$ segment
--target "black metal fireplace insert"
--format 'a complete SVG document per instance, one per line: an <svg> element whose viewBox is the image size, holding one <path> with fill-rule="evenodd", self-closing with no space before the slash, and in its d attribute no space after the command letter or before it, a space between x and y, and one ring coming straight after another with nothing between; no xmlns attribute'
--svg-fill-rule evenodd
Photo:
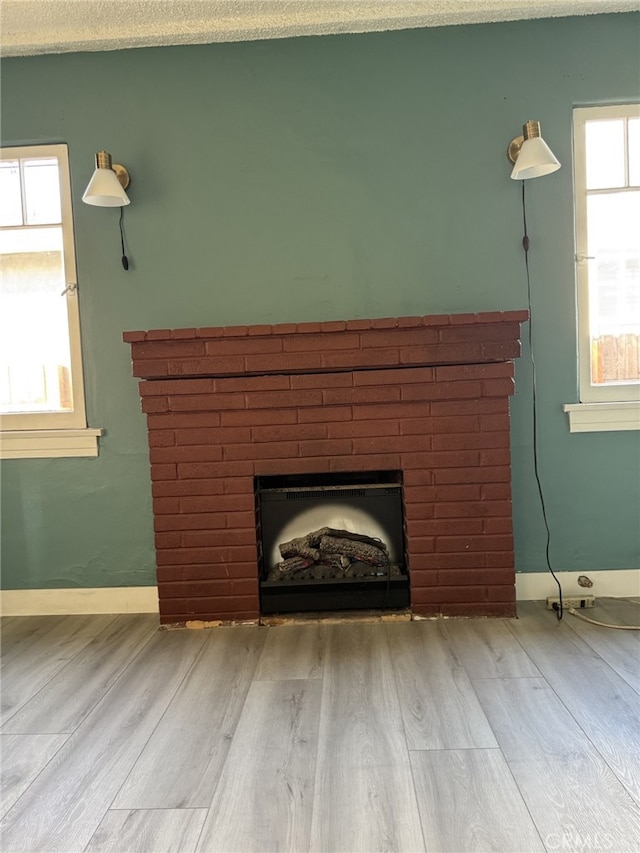
<svg viewBox="0 0 640 853"><path fill-rule="evenodd" d="M399 471L257 477L256 489L261 612L266 614L353 609L394 609L408 607L410 602L408 570L406 564L403 525L402 479Z"/></svg>

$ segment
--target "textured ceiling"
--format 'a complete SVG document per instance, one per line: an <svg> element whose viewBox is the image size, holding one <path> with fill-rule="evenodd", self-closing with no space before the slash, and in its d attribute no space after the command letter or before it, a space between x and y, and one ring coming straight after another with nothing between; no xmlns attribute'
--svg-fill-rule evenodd
<svg viewBox="0 0 640 853"><path fill-rule="evenodd" d="M0 42L2 55L9 56L117 49L172 44L194 44L265 39L337 33L379 31L438 26L639 10L639 0L379 0L375 2L356 0L0 0Z"/></svg>

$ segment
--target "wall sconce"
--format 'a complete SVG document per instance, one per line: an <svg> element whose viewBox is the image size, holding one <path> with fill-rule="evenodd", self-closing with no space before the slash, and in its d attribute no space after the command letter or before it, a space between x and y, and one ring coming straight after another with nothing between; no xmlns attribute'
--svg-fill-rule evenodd
<svg viewBox="0 0 640 853"><path fill-rule="evenodd" d="M540 134L540 122L529 120L523 127L523 135L513 139L508 148L508 158L514 165L510 178L516 180L524 180L549 174L560 169L560 163L543 139Z"/></svg>
<svg viewBox="0 0 640 853"><path fill-rule="evenodd" d="M130 177L126 168L118 164L112 164L111 155L105 151L100 151L95 154L96 167L92 177L82 197L83 202L90 205L102 207L122 207L131 203L125 191L130 182Z"/></svg>
<svg viewBox="0 0 640 853"><path fill-rule="evenodd" d="M120 207L119 223L121 250L121 263L125 271L129 269L129 261L125 249L125 238L123 222L124 207L130 204L130 200L125 190L130 185L130 176L126 168L119 164L112 164L111 155L105 151L98 151L95 156L96 168L82 197L82 201L87 204L100 207Z"/></svg>

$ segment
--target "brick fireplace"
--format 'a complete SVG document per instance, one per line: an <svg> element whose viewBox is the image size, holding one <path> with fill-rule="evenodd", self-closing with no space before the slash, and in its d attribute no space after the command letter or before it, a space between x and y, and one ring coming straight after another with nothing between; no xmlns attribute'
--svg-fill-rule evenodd
<svg viewBox="0 0 640 853"><path fill-rule="evenodd" d="M510 476L509 397L514 392L513 359L520 355L520 326L529 316L522 311L330 322L125 332L148 424L160 614L161 622L257 620L260 616L255 485L256 477L391 470L401 472L406 552L413 614L511 616L516 612Z"/></svg>

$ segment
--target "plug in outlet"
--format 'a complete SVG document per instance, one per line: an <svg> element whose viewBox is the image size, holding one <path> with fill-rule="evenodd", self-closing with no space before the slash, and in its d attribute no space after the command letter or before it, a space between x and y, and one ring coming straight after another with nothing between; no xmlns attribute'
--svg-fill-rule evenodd
<svg viewBox="0 0 640 853"><path fill-rule="evenodd" d="M595 595L585 595L583 596L563 596L563 607L566 609L572 608L576 609L591 608L595 605ZM555 606L559 606L560 600L558 596L549 596L546 600L547 609L556 609Z"/></svg>

